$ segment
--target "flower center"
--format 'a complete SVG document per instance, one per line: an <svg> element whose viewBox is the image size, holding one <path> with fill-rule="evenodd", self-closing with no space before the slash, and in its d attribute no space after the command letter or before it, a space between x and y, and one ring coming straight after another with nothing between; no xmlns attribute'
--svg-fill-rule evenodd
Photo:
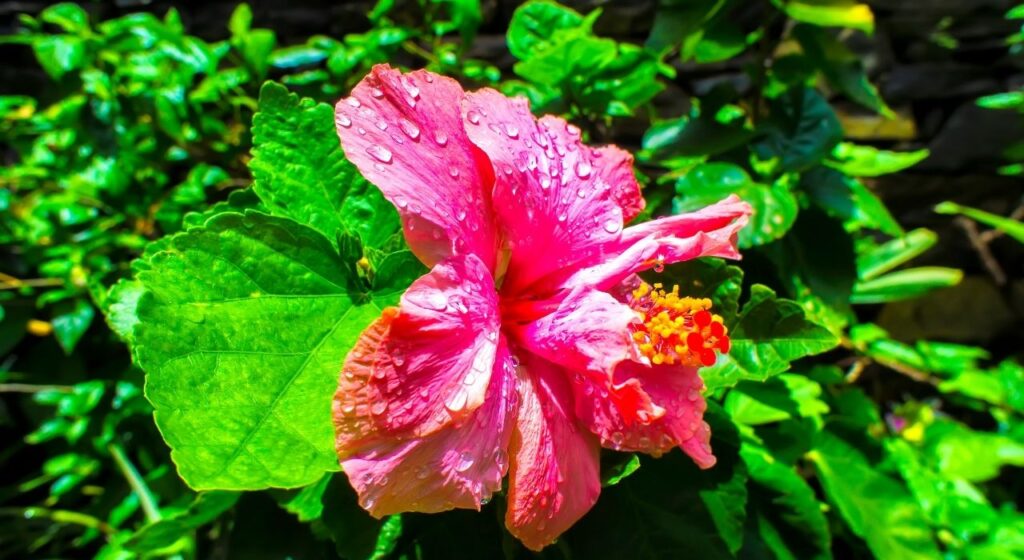
<svg viewBox="0 0 1024 560"><path fill-rule="evenodd" d="M716 352L727 353L730 347L730 341L721 316L711 314L711 300L679 296L679 286L675 285L669 293L665 291L662 284L657 283L652 286L645 282L632 291L629 303L641 320L632 326L632 336L640 352L656 365L667 364L677 364L696 367L713 365L716 360Z"/></svg>

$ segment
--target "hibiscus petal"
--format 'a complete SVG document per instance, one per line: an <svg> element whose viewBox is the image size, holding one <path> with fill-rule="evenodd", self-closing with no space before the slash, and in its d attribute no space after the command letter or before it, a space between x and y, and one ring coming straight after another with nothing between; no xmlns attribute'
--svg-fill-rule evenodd
<svg viewBox="0 0 1024 560"><path fill-rule="evenodd" d="M511 364L506 342L502 339L483 405L476 409L463 424L453 425L424 438L380 440L342 461L342 467L359 496L360 504L376 517L410 511L431 513L457 508L480 509L481 503L501 488L502 480L509 467L508 450L518 403L515 369Z"/></svg>
<svg viewBox="0 0 1024 560"><path fill-rule="evenodd" d="M497 294L490 271L475 254L447 258L412 284L402 296L399 312L382 341L368 383L378 399L371 407L378 428L392 433L407 432L419 436L430 434L467 415L483 403L495 358L500 325Z"/></svg>
<svg viewBox="0 0 1024 560"><path fill-rule="evenodd" d="M459 104L465 95L459 84L452 79L423 71L402 74L386 65L377 65L353 90L351 96L336 104L336 125L347 157L369 181L378 186L403 217L405 238L413 251L428 267L453 254L474 253L491 268L495 262L496 243L490 208L491 171L486 159L469 140L463 127Z"/></svg>
<svg viewBox="0 0 1024 560"><path fill-rule="evenodd" d="M736 235L747 224L752 208L733 194L722 201L695 212L658 219L627 228L618 238L602 245L603 254L615 256L590 262L563 282L562 287L566 289L581 285L609 291L635 273L659 266L708 256L736 259L741 258L736 246Z"/></svg>
<svg viewBox="0 0 1024 560"><path fill-rule="evenodd" d="M636 313L626 305L606 293L578 286L566 296L552 313L526 324L515 330L518 342L534 353L571 371L600 372L609 377L621 361L640 358L628 327L639 320Z"/></svg>
<svg viewBox="0 0 1024 560"><path fill-rule="evenodd" d="M523 358L519 384L521 403L511 443L512 463L508 493L508 507L505 520L508 530L531 550L539 550L552 542L586 513L595 503L600 492L599 463L599 446L595 437L577 424L572 413L572 395L563 371L540 358L526 354Z"/></svg>
<svg viewBox="0 0 1024 560"><path fill-rule="evenodd" d="M464 104L465 126L471 140L483 150L491 160L495 181L493 207L509 238L515 242L504 284L509 293L518 293L538 278L571 265L591 248L618 237L624 222L634 217L645 205L632 171L632 156L614 147L595 149L580 144L580 130L557 117L546 116L538 121L530 114L526 99L506 97L490 88L468 93Z"/></svg>
<svg viewBox="0 0 1024 560"><path fill-rule="evenodd" d="M706 403L701 394L704 386L696 368L679 366L649 366L632 362L623 362L615 372L616 383L607 385L588 381L575 386L577 417L599 437L602 445L616 450L641 452L658 456L678 445L702 468L709 468L716 463L710 447L710 429L703 419ZM645 397L665 412L660 418L643 418L641 422L628 417L629 399ZM608 392L608 398L598 398L598 392ZM642 403L636 406L649 406Z"/></svg>

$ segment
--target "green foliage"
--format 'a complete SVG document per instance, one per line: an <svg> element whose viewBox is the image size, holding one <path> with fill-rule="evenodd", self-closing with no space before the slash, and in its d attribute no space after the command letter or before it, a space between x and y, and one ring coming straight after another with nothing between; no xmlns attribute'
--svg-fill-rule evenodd
<svg viewBox="0 0 1024 560"><path fill-rule="evenodd" d="M703 472L677 450L659 458L604 451L601 497L594 509L540 556L547 558L944 558L1016 558L1024 554L1019 475L1024 459L1024 374L1016 331L984 346L915 335L891 320L899 305L960 308L947 291L960 283L967 265L929 228L906 229L879 178L909 170L932 156L927 149L869 140L850 131L850 112L898 120L906 107L888 104L873 82L862 46L876 27L870 4L849 0L662 0L651 21L623 36L609 5L584 14L550 0L530 0L506 15L474 0L379 1L351 33L294 38L257 25L261 15L242 3L226 20L224 40L210 42L189 34L180 14L134 13L102 21L75 3L49 6L0 43L34 57L49 86L0 97L0 279L0 425L15 428L19 440L0 459L12 474L0 497L2 557L93 555L100 558L243 556L382 558L530 557L502 525L504 493L477 511L369 517L337 467L329 409L341 363L358 334L426 270L405 247L397 214L377 189L359 174L338 145L331 105L377 63L423 68L528 97L536 114L556 113L576 123L590 141L636 148L649 218L691 211L736 193L755 210L739 237L743 262L702 259L647 273L648 281L679 285L683 295L710 299L729 330L732 348L713 366L702 369L717 465ZM938 230L954 215L992 228L979 236L1024 241L1019 214L1000 215L969 206L943 201L925 222ZM983 97L978 106L1024 113L1024 94L1013 91ZM510 59L476 39L482 32L504 35ZM1020 173L1019 148L1009 148L1003 174ZM1009 54L1019 56L1024 34L1009 38Z"/></svg>

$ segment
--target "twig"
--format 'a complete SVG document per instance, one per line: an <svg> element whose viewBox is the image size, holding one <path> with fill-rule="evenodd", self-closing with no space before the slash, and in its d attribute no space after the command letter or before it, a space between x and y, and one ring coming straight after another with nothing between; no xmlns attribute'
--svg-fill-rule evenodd
<svg viewBox="0 0 1024 560"><path fill-rule="evenodd" d="M980 239L986 243L986 244L1005 235L1004 231L997 229L991 229L980 234ZM1024 203L1021 203L1008 217L1010 219L1019 221L1024 219Z"/></svg>
<svg viewBox="0 0 1024 560"><path fill-rule="evenodd" d="M65 523L74 524L97 530L108 536L115 533L115 529L107 523L100 519L84 513L74 511L58 509L49 509L38 507L30 507L28 508L0 508L0 515L5 515L21 517L26 519L43 518L59 523Z"/></svg>
<svg viewBox="0 0 1024 560"><path fill-rule="evenodd" d="M133 491L139 499L142 508L148 521L152 523L158 521L162 518L155 497L143 478L135 467L130 461L121 446L115 443L111 443L107 445L108 450L127 480Z"/></svg>
<svg viewBox="0 0 1024 560"><path fill-rule="evenodd" d="M37 393L49 391L70 392L74 389L70 386L58 385L40 385L17 383L8 383L4 384L0 384L0 393Z"/></svg>
<svg viewBox="0 0 1024 560"><path fill-rule="evenodd" d="M20 279L0 271L0 290L6 290L17 289L23 287L40 287L59 286L65 284L64 280L55 278Z"/></svg>
<svg viewBox="0 0 1024 560"><path fill-rule="evenodd" d="M991 252L989 245L989 240L984 239L980 233L976 222L966 217L960 216L954 220L965 232L972 246L979 256L983 264L997 285L1001 286L1006 284L1007 279L1005 273Z"/></svg>

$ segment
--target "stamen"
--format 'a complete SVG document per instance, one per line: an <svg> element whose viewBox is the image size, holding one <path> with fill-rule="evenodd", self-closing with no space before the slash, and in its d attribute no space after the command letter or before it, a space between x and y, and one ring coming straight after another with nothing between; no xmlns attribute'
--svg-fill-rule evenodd
<svg viewBox="0 0 1024 560"><path fill-rule="evenodd" d="M665 291L662 284L657 283L652 286L644 282L633 291L629 303L640 319L640 323L634 323L632 336L640 352L656 365L712 366L716 360L716 351L723 354L729 352L730 342L722 317L710 312L711 304L709 299L699 299L679 296L679 286L674 286L670 292Z"/></svg>

